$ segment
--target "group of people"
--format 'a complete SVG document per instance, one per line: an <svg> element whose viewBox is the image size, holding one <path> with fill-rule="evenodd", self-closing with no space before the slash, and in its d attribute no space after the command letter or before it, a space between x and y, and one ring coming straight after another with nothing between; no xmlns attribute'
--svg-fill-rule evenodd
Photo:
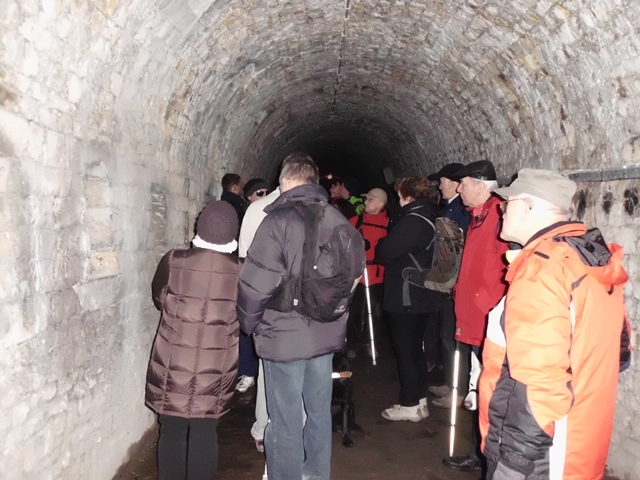
<svg viewBox="0 0 640 480"><path fill-rule="evenodd" d="M306 153L293 153L283 160L278 187L269 194L269 184L256 178L243 185L239 175L224 175L222 200L209 203L198 216L192 248L171 250L161 260L152 283L153 301L162 314L149 365L145 403L159 415L158 469L160 479L214 479L217 468L217 421L228 409L234 390L245 391L257 381L256 420L251 430L258 450L266 453L269 480L329 480L331 457L331 378L333 353L344 350L351 359L361 350L373 356L367 330L365 288L369 289L374 330L379 328L384 310L400 379L399 402L380 412L386 420L419 422L428 416L427 390L437 397L431 404L446 408L460 404L475 412L472 448L468 455L443 459L448 468L467 471L485 469L488 480L599 479L603 475L611 436L618 374L630 361L630 335L622 291L628 277L621 265L622 247L605 243L597 229L587 230L583 223L570 221L570 211L576 184L555 171L523 168L510 186L499 188L493 163L485 160L464 165L452 163L430 176L410 175L395 182L400 207L389 213L387 191L374 187L362 198L352 196L341 180L332 181L328 191L321 185L317 166ZM283 312L272 303L281 285L300 273L306 226L299 207L333 204L344 213L344 224L360 232L364 245L362 262L367 274L355 285L349 310L330 323L311 320L294 309ZM449 217L466 235L457 282L450 295L406 281L406 270L417 265L427 270L434 260L438 233L434 225L437 217ZM434 347L426 337L434 323L438 328L446 383L427 388L427 349ZM454 351L460 352L459 379L454 378ZM434 201L432 182L437 182L442 201Z"/></svg>

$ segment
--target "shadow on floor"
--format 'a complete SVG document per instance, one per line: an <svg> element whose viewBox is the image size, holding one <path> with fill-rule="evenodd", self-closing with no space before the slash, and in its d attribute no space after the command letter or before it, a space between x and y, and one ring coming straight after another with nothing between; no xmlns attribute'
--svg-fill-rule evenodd
<svg viewBox="0 0 640 480"><path fill-rule="evenodd" d="M396 403L399 389L395 361L389 345L382 341L382 355L375 367L366 355L360 355L352 364L357 420L369 434L353 433L354 447L349 449L342 446L340 433L333 433L332 480L345 480L393 479L400 480L478 480L480 474L452 472L441 465L442 458L447 454L449 438L449 411L430 407L430 418L418 423L387 421L380 416L380 411ZM249 432L254 419L255 386L244 395L236 395L231 411L222 418L218 426L219 446L220 444L218 480L260 480L264 469L264 456L256 451L253 439ZM133 447L130 461L123 465L114 478L120 480L151 480L156 478L155 444L157 440L157 429L152 429ZM470 413L462 410L459 415L458 437L456 443L456 454L466 454L470 446ZM437 382L437 375L431 375L430 383Z"/></svg>
<svg viewBox="0 0 640 480"><path fill-rule="evenodd" d="M444 467L441 462L448 452L449 436L449 411L430 406L430 417L424 421L417 423L387 421L380 416L380 411L396 403L399 389L395 360L388 343L383 341L381 357L377 366L373 366L369 358L361 354L352 364L357 420L369 433L365 434L353 433L354 447L349 449L342 446L340 433L333 434L332 480L478 480L481 474L454 472ZM261 480L264 467L264 456L256 451L253 439L249 432L254 419L255 386L245 394L235 396L231 411L222 418L219 424L218 433L220 447L218 480ZM155 447L157 439L157 429L152 429L132 449L131 460L121 467L114 479L123 480L152 480L157 478ZM455 455L466 455L470 447L471 433L470 429L471 415L469 411L459 410ZM429 384L438 384L442 374L435 370L429 377Z"/></svg>

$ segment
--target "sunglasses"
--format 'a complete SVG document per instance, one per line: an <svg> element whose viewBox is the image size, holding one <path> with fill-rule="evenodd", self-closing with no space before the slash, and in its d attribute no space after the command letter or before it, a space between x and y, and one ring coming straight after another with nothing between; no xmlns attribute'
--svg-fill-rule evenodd
<svg viewBox="0 0 640 480"><path fill-rule="evenodd" d="M254 192L256 196L261 197L267 194L269 192L266 190L259 190L255 192Z"/></svg>

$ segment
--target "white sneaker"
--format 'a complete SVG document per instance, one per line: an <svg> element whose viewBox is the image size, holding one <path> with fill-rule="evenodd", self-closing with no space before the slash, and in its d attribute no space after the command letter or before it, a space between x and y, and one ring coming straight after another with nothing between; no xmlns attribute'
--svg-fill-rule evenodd
<svg viewBox="0 0 640 480"><path fill-rule="evenodd" d="M243 393L245 392L255 384L255 378L251 376L246 376L244 375L240 377L238 382L235 388L238 392Z"/></svg>
<svg viewBox="0 0 640 480"><path fill-rule="evenodd" d="M429 416L429 412L428 408L427 399L426 397L419 399L419 406L418 404L419 412L420 414L423 419L425 419Z"/></svg>
<svg viewBox="0 0 640 480"><path fill-rule="evenodd" d="M382 411L381 414L385 419L395 421L400 421L404 420L414 422L420 422L423 418L421 411L420 405L412 407L404 407L400 405L393 405L392 407Z"/></svg>

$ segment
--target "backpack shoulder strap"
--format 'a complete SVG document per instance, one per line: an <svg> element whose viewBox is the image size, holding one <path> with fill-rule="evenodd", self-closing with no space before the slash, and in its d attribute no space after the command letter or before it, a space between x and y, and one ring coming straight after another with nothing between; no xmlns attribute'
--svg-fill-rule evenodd
<svg viewBox="0 0 640 480"><path fill-rule="evenodd" d="M410 213L406 215L409 216L416 216L423 219L424 220L432 227L434 231L434 235L431 241L427 246L426 249L428 250L432 246L436 239L437 234L437 230L435 224L427 218L417 213L413 212Z"/></svg>
<svg viewBox="0 0 640 480"><path fill-rule="evenodd" d="M316 257L318 229L320 220L323 214L323 209L312 205L299 204L295 207L302 217L304 222L304 230L305 236L303 244L303 254L300 274L303 278L308 276L310 271L312 271L316 261Z"/></svg>
<svg viewBox="0 0 640 480"><path fill-rule="evenodd" d="M413 212L409 213L405 216L416 216L423 219L424 220L435 230L436 228L433 222L432 222L427 218L420 214Z"/></svg>
<svg viewBox="0 0 640 480"><path fill-rule="evenodd" d="M360 229L364 222L364 214L359 214L361 215L358 215L355 227L356 230L360 230Z"/></svg>
<svg viewBox="0 0 640 480"><path fill-rule="evenodd" d="M426 221L434 230L434 234L429 244L424 249L428 251L434 244L436 240L437 234L437 230L433 222L432 222L427 218L415 212L407 213L407 216L416 216ZM420 266L415 257L412 253L408 253L410 258L414 264L416 266L417 270L421 272L425 270ZM435 251L434 256L435 258Z"/></svg>

